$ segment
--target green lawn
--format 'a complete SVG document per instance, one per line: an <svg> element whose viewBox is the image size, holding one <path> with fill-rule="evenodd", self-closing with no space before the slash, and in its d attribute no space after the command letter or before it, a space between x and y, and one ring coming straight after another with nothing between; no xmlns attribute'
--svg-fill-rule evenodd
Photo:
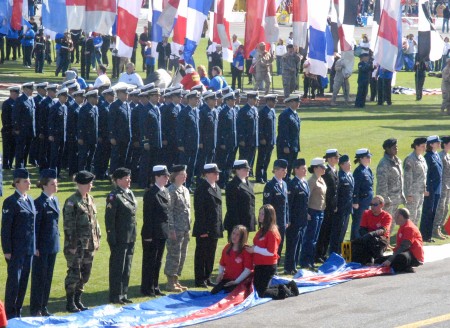
<svg viewBox="0 0 450 328"><path fill-rule="evenodd" d="M436 134L441 135L449 135L449 116L441 116L440 109L441 96L425 96L421 102L415 102L415 96L393 95L393 106L377 106L370 102L364 110L341 107L332 108L324 107L314 107L300 108L299 113L302 121L301 134L301 145L302 151L299 156L306 158L308 164L313 157L323 156L327 148L338 148L341 153L348 153L352 158L357 148L368 147L374 155L372 163L374 171L383 153L382 142L389 137L399 138L399 156L403 159L409 154L411 141L416 137ZM112 187L107 182L95 182L93 192L98 210L98 217L103 229L103 237L101 246L94 259L93 270L90 280L86 287L85 304L93 306L108 303L108 263L109 253L104 226L105 199ZM61 82L61 78L54 78L54 66L45 69L46 73L36 77L33 69L27 69L16 63L7 62L0 66L0 82L17 82L51 80ZM61 252L57 258L49 310L61 314L64 310L65 304L64 281L66 270L64 257ZM136 244L129 296L137 303L148 299L140 297L139 290L141 273L142 253L140 235ZM181 281L191 287L193 286L193 265L195 240L191 240L188 258ZM74 190L74 184L65 179L60 182L59 198L61 205ZM397 77L397 85L414 87L414 74L401 72ZM10 186L11 172L7 170L4 174L4 196L10 195L13 191ZM138 223L139 231L142 225L142 199L143 191L134 189L139 201ZM4 297L4 283L6 279L6 263L0 270L0 299ZM203 51L206 47L206 43L203 39L198 49L203 50L196 57L197 64L207 64ZM430 88L440 87L440 78L426 78L425 87ZM262 204L263 185L257 184L255 188L258 209ZM352 96L356 90L356 75L352 75L351 82ZM218 263L220 251L226 242L223 238L219 243L216 260ZM281 77L274 77L275 88L281 88ZM38 177L37 169L31 169L33 183ZM33 187L30 195L37 197L40 191ZM165 278L161 269L161 284L164 291ZM225 63L225 74L229 79L229 65ZM141 67L139 52L137 67ZM28 295L25 304L27 308L29 303ZM28 309L24 309L24 315L28 315ZM275 160L275 152L271 159Z"/></svg>

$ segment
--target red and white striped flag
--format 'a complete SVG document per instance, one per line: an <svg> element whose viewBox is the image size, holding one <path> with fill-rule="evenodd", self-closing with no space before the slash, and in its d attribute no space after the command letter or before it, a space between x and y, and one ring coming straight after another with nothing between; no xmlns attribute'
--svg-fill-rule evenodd
<svg viewBox="0 0 450 328"><path fill-rule="evenodd" d="M172 49L172 53L178 56L179 55L179 51L183 48L186 36L187 11L188 4L188 0L180 0L177 15L176 22L174 26L173 32L172 43L171 45Z"/></svg>
<svg viewBox="0 0 450 328"><path fill-rule="evenodd" d="M67 22L68 29L82 29L83 27L83 23L85 19L86 5L86 0L66 0Z"/></svg>
<svg viewBox="0 0 450 328"><path fill-rule="evenodd" d="M395 71L399 47L398 44L398 35L399 31L397 27L399 15L401 9L400 0L390 0L384 2L380 17L378 36L375 47L374 56L375 61L383 68L390 71Z"/></svg>
<svg viewBox="0 0 450 328"><path fill-rule="evenodd" d="M137 28L138 20L142 2L139 0L118 0L117 25L117 44L118 56L121 57L131 58L135 39L135 32Z"/></svg>
<svg viewBox="0 0 450 328"><path fill-rule="evenodd" d="M86 11L84 25L84 32L96 32L102 34L109 34L114 23L115 22L117 5L116 0L86 0Z"/></svg>
<svg viewBox="0 0 450 328"><path fill-rule="evenodd" d="M163 35L168 36L169 36L174 26L174 22L176 17L180 1L181 0L168 0L166 5L163 10L157 22L157 24L161 26L163 33Z"/></svg>
<svg viewBox="0 0 450 328"><path fill-rule="evenodd" d="M233 54L232 43L230 38L229 27L229 22L227 17L230 17L235 1L236 0L215 0L214 8L214 12L210 16L210 24L214 28L210 30L211 32L210 39L214 42L222 45L223 59L229 62L233 62Z"/></svg>
<svg viewBox="0 0 450 328"><path fill-rule="evenodd" d="M13 0L12 3L12 11L10 24L12 29L16 30L20 30L22 26L22 19L24 7L24 3L28 3L27 0Z"/></svg>
<svg viewBox="0 0 450 328"><path fill-rule="evenodd" d="M266 12L267 4L267 0L247 0L247 8L245 32L245 40L244 45L245 57L248 58L251 51L255 49L260 42L265 42L266 38L265 37L264 24Z"/></svg>
<svg viewBox="0 0 450 328"><path fill-rule="evenodd" d="M279 33L279 28L277 20L276 11L277 13L276 1L274 0L265 0L267 1L267 5L264 28L265 30L266 42L271 43L276 42L278 41Z"/></svg>
<svg viewBox="0 0 450 328"><path fill-rule="evenodd" d="M308 24L308 0L292 0L293 12L293 44L301 48L305 49L307 44L307 38L308 32L307 34Z"/></svg>

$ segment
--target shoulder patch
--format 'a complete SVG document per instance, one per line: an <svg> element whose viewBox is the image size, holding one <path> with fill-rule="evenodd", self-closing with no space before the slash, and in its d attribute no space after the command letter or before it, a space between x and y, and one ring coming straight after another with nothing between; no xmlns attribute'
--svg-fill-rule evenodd
<svg viewBox="0 0 450 328"><path fill-rule="evenodd" d="M5 214L9 212L9 209L3 209L3 213Z"/></svg>
<svg viewBox="0 0 450 328"><path fill-rule="evenodd" d="M117 196L113 193L110 193L108 197L108 200L111 201L115 199L116 197Z"/></svg>
<svg viewBox="0 0 450 328"><path fill-rule="evenodd" d="M66 205L68 206L72 206L73 207L74 206L74 202L69 200L70 201L67 201Z"/></svg>
<svg viewBox="0 0 450 328"><path fill-rule="evenodd" d="M264 193L264 195L263 193L264 197L269 197L270 195L270 193Z"/></svg>
<svg viewBox="0 0 450 328"><path fill-rule="evenodd" d="M112 208L112 204L110 202L107 206L107 208Z"/></svg>

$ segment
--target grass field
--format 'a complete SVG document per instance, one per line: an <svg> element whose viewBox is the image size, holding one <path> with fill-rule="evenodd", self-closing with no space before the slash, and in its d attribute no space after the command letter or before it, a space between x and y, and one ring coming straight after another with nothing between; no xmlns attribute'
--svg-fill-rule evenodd
<svg viewBox="0 0 450 328"><path fill-rule="evenodd" d="M368 103L365 109L361 110L350 107L316 107L300 108L299 115L302 121L301 130L301 152L298 157L306 158L308 164L313 157L323 156L327 148L338 148L341 154L348 153L352 158L357 148L368 147L374 155L371 166L374 170L383 154L382 142L389 137L399 138L399 156L402 160L411 152L410 145L414 137L433 135L449 135L450 116L440 114L441 95L425 96L421 102L415 102L415 96L393 95L393 106L377 106L373 103ZM85 289L85 304L92 306L108 303L108 265L109 253L104 226L105 199L112 187L107 182L95 182L93 192L98 210L98 217L103 229L102 245L95 256L91 278ZM54 76L54 66L45 69L45 74L36 76L33 69L26 69L18 62L5 62L5 65L0 65L0 82L51 81L62 81ZM64 256L60 253L57 259L49 307L49 311L61 314L64 310L65 304L64 281L66 269ZM136 245L129 296L137 303L148 299L140 297L139 290L141 273L142 253L140 235ZM181 280L183 284L193 287L193 265L195 240L191 240L188 257ZM65 179L60 182L59 197L61 205L74 190L74 184ZM397 84L406 87L414 87L414 73L399 72L397 76ZM11 172L7 170L4 174L4 197L14 192L11 186ZM0 267L0 299L4 297L4 283L6 279L6 262ZM142 190L134 189L139 201L138 223L139 231L142 226ZM198 49L202 50L195 58L197 64L207 64L203 51L206 47L206 41L203 39ZM427 78L425 88L440 88L440 78ZM257 184L255 190L258 209L262 204L263 185ZM352 75L350 84L352 96L356 91L356 75ZM220 239L216 259L217 263L220 252L225 243L225 239ZM281 88L281 77L275 76L274 81L276 90ZM41 192L34 187L29 194L36 198ZM37 169L31 169L33 183L38 177ZM225 74L230 82L229 65L225 63ZM161 269L161 283L163 291L166 280ZM24 315L28 315L28 294L25 304ZM142 67L139 53L137 67ZM272 161L276 158L274 152ZM62 229L62 217L60 226Z"/></svg>

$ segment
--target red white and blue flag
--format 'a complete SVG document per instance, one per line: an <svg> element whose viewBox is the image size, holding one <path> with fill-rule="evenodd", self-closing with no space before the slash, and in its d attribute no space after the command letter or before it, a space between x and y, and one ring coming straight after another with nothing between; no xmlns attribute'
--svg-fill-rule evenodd
<svg viewBox="0 0 450 328"><path fill-rule="evenodd" d="M120 57L131 58L135 39L135 35L138 22L139 15L142 3L141 0L118 0L117 25L117 39L116 46L118 53L116 54Z"/></svg>
<svg viewBox="0 0 450 328"><path fill-rule="evenodd" d="M214 42L222 45L222 49L223 59L229 62L233 62L233 54L232 43L230 37L228 16L230 18L235 1L236 0L215 0L214 7L214 11L210 15L210 26L214 27L210 31L210 39Z"/></svg>
<svg viewBox="0 0 450 328"><path fill-rule="evenodd" d="M307 45L308 25L308 0L292 0L293 20L293 44L301 48L305 49Z"/></svg>
<svg viewBox="0 0 450 328"><path fill-rule="evenodd" d="M172 48L172 54L179 56L180 51L184 48L185 38L186 38L186 34L187 14L188 0L180 0L176 20L176 22L174 26L171 46Z"/></svg>
<svg viewBox="0 0 450 328"><path fill-rule="evenodd" d="M159 18L158 19L157 23L162 29L163 35L168 36L169 36L172 31L174 24L176 20L177 13L180 2L180 0L168 0L166 5Z"/></svg>
<svg viewBox="0 0 450 328"><path fill-rule="evenodd" d="M328 67L327 60L327 38L326 34L328 10L330 3L328 0L315 0L314 5L308 6L309 28L309 49L308 56L310 63L310 73L313 74L325 77L327 74Z"/></svg>
<svg viewBox="0 0 450 328"><path fill-rule="evenodd" d="M149 32L150 40L152 43L152 48L151 57L157 57L158 53L156 52L157 44L163 40L163 34L161 26L156 23L161 15L163 10L163 0L151 0L149 3L149 7L148 20L151 25L150 31Z"/></svg>

